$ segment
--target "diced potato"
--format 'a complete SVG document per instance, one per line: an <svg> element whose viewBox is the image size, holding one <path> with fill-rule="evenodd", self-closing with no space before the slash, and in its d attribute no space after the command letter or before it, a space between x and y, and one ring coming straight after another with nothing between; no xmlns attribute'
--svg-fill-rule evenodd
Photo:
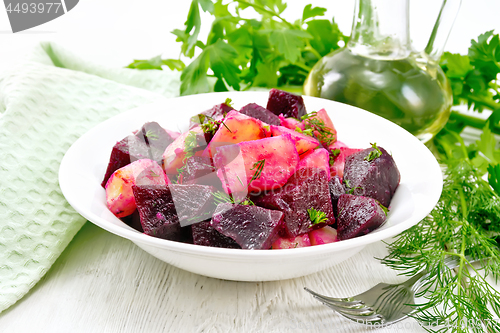
<svg viewBox="0 0 500 333"><path fill-rule="evenodd" d="M106 198L107 206L114 215L118 217L124 217L132 214L136 208L136 204L132 189L132 185L165 185L170 183L161 166L155 161L148 159L142 159L131 163L115 171L108 180L105 187L106 193Z"/></svg>
<svg viewBox="0 0 500 333"><path fill-rule="evenodd" d="M330 172L329 158L330 158L329 152L323 148L319 148L306 153L300 157L301 159L297 167L297 170L304 168L315 168L322 169L326 171L328 181L331 179Z"/></svg>
<svg viewBox="0 0 500 333"><path fill-rule="evenodd" d="M299 128L302 130L304 130L304 125L301 121L291 117L285 118L281 113L279 116L281 126L294 130L298 127Z"/></svg>
<svg viewBox="0 0 500 333"><path fill-rule="evenodd" d="M203 156L212 157L216 152L217 147L248 141L263 139L269 136L268 131L269 125L264 124L263 122L257 119L247 116L236 111L230 111L224 119L222 123L210 142L203 155Z"/></svg>
<svg viewBox="0 0 500 333"><path fill-rule="evenodd" d="M295 143L297 151L301 155L309 150L314 149L319 146L319 141L312 137L295 131L285 127L281 126L271 126L271 132L273 136L278 136L286 133L289 134Z"/></svg>
<svg viewBox="0 0 500 333"><path fill-rule="evenodd" d="M328 150L332 151L336 149L344 148L348 148L348 146L344 143L341 141L337 140L332 144L328 146Z"/></svg>
<svg viewBox="0 0 500 333"><path fill-rule="evenodd" d="M165 129L165 130L174 140L178 138L181 134L181 133L174 131L170 131L172 130Z"/></svg>
<svg viewBox="0 0 500 333"><path fill-rule="evenodd" d="M344 170L345 163L346 157L352 154L361 150L362 149L354 149L345 147L344 147L337 148L341 151L340 152L335 159L334 164L330 167L330 171L331 177L338 175L341 178L343 178Z"/></svg>
<svg viewBox="0 0 500 333"><path fill-rule="evenodd" d="M166 148L163 154L163 168L166 174L171 175L177 174L177 169L181 168L185 163L184 159L186 156L186 138L191 135L190 133L194 132L197 138L201 138L203 134L201 127L196 127L187 132L182 134L173 142ZM201 147L200 142L196 142L196 147Z"/></svg>
<svg viewBox="0 0 500 333"><path fill-rule="evenodd" d="M233 194L238 193L243 197L249 192L256 192L278 188L282 186L287 182L288 178L294 174L299 161L299 157L294 142L289 134L285 134L280 136L251 141L242 142L235 145L222 146L217 148L217 152L214 157L214 163L217 170L217 174L223 185L223 187L228 194Z"/></svg>
<svg viewBox="0 0 500 333"><path fill-rule="evenodd" d="M291 238L286 238L280 237L275 241L273 243L271 249L287 249L305 247L311 246L309 235L307 233L302 235L301 235Z"/></svg>
<svg viewBox="0 0 500 333"><path fill-rule="evenodd" d="M318 245L336 242L338 241L337 233L336 229L329 226L325 226L325 227L318 229L312 231L308 233L311 245L314 246L314 245Z"/></svg>

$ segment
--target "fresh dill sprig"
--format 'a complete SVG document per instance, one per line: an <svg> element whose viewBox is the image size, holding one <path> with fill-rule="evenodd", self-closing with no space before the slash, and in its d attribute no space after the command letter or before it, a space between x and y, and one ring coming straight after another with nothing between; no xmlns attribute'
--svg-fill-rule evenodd
<svg viewBox="0 0 500 333"><path fill-rule="evenodd" d="M489 284L486 278L490 274L496 281L500 275L500 250L493 237L500 234L500 198L480 175L467 158L456 164L450 164L445 174L445 180L442 195L434 210L419 224L404 232L392 243L388 245L389 255L382 260L384 264L407 275L413 275L424 268L430 272L428 279L421 293L425 300L417 306L417 311L412 316L423 323L461 323L472 318L484 326L489 326L491 332L500 332L500 323L494 321L494 317L500 317L500 293ZM466 325L464 327L454 326L453 332L484 332L484 328L480 326ZM450 256L460 259L460 266L452 271L443 264L443 260ZM481 270L467 265L466 255L476 259L483 259Z"/></svg>
<svg viewBox="0 0 500 333"><path fill-rule="evenodd" d="M236 202L233 197L223 192L219 191L212 193L213 197L214 197L214 201L217 205L223 203L227 203L245 205L256 205L248 198L244 198L246 199L240 202Z"/></svg>
<svg viewBox="0 0 500 333"><path fill-rule="evenodd" d="M311 225L308 227L311 227L317 224L323 223L328 221L328 218L325 212L318 210L317 210L313 208L309 208L311 209L307 209L308 214L311 221Z"/></svg>

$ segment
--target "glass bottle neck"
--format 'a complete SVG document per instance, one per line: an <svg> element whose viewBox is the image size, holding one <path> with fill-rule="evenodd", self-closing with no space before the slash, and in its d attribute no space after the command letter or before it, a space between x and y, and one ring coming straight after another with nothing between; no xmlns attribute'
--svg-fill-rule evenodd
<svg viewBox="0 0 500 333"><path fill-rule="evenodd" d="M373 58L389 60L405 58L411 53L411 48L409 34L409 11L408 0L356 0L354 17L351 35L351 37L347 46L353 52L357 54Z"/></svg>

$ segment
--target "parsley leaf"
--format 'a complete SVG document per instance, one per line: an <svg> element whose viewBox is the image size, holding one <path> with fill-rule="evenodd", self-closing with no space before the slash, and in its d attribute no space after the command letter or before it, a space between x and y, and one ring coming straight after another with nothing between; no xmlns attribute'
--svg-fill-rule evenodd
<svg viewBox="0 0 500 333"><path fill-rule="evenodd" d="M302 22L305 22L307 19L312 18L318 16L324 16L325 12L326 12L326 8L318 7L313 7L311 6L313 5L309 4L304 7L304 8L302 16Z"/></svg>
<svg viewBox="0 0 500 333"><path fill-rule="evenodd" d="M307 32L300 30L281 30L275 29L277 30L272 30L269 39L272 44L276 46L277 50L282 54L286 60L293 64L300 58L301 54L300 50L306 45L304 39L309 39L313 37Z"/></svg>
<svg viewBox="0 0 500 333"><path fill-rule="evenodd" d="M371 162L381 156L382 154L381 150L380 150L376 144L377 143L372 143L371 145L374 150L370 151L369 154L363 159L369 162Z"/></svg>
<svg viewBox="0 0 500 333"><path fill-rule="evenodd" d="M328 222L328 218L325 212L318 210L317 210L313 208L309 208L311 209L307 209L308 214L311 221L311 225L308 227L311 227L317 224Z"/></svg>

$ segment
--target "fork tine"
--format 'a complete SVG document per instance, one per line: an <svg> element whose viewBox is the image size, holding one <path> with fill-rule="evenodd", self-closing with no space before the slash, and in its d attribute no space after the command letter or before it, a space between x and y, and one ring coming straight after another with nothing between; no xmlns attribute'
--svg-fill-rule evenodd
<svg viewBox="0 0 500 333"><path fill-rule="evenodd" d="M350 313L341 308L337 308L334 306L326 305L328 306L333 310L343 316L359 323L363 323L367 324L368 323L381 322L385 321L385 319L382 315L377 313L373 311L370 311L365 314L358 314Z"/></svg>
<svg viewBox="0 0 500 333"><path fill-rule="evenodd" d="M304 287L305 290L311 294L316 298L322 302L327 302L343 308L359 308L359 307L364 305L363 301L357 300L352 299L354 298L338 298L328 297L317 293L313 291L306 287Z"/></svg>
<svg viewBox="0 0 500 333"><path fill-rule="evenodd" d="M333 304L323 302L323 304L338 312L343 314L347 314L355 316L360 316L364 317L373 315L375 313L374 309L373 309L369 307L364 307L356 309L350 309L339 307Z"/></svg>
<svg viewBox="0 0 500 333"><path fill-rule="evenodd" d="M383 316L379 314L375 314L371 316L367 317L368 316L359 316L344 314L339 312L339 314L340 314L345 317L358 323L361 323L366 325L370 324L381 323L385 323L385 320Z"/></svg>

